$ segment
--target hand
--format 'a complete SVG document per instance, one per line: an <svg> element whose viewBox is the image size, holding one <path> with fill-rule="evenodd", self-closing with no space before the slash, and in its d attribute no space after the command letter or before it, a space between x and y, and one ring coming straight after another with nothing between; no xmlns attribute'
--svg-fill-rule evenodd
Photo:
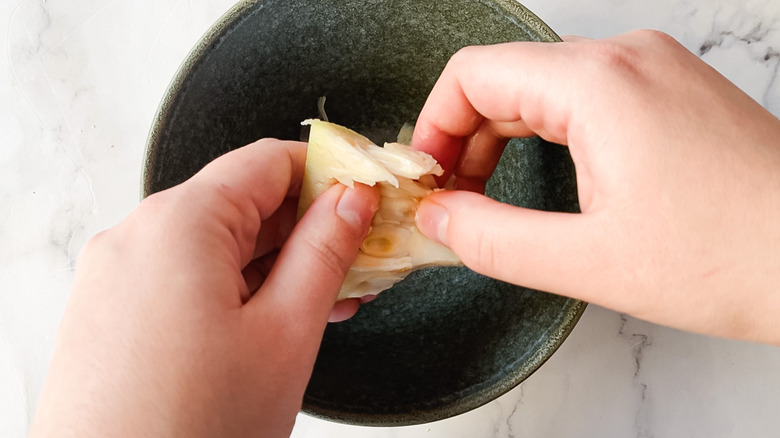
<svg viewBox="0 0 780 438"><path fill-rule="evenodd" d="M294 229L297 197L304 165L305 144L265 139L215 160L187 182L147 198L124 222L92 239L80 256L72 291L57 339L51 365L31 436L177 436L289 436L311 372L325 326L346 273L369 226L378 201L378 192L365 186L334 186L317 200Z"/></svg>
<svg viewBox="0 0 780 438"><path fill-rule="evenodd" d="M449 246L475 271L503 280L580 299L658 323L697 332L780 345L780 139L780 121L668 36L648 30L599 41L576 38L560 44L516 43L464 49L452 58L433 90L417 122L412 146L433 154L455 177L457 187L480 192L496 165L507 138L535 135L568 146L576 168L581 214L539 212L508 206L467 191L435 194L424 200L418 212L418 226L429 236Z"/></svg>

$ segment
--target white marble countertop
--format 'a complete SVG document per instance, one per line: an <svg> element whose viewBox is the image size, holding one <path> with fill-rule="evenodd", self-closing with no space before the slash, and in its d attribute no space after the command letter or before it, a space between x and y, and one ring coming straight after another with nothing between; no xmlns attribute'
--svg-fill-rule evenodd
<svg viewBox="0 0 780 438"><path fill-rule="evenodd" d="M0 0L0 437L23 437L33 414L57 326L66 300L77 254L89 236L118 222L138 203L142 160L147 134L159 102L176 69L199 37L233 4L232 0L191 1L173 0ZM325 437L775 437L780 436L780 349L710 338L675 331L591 306L562 348L526 382L493 403L455 418L421 426L382 429L346 426L300 416L293 437ZM780 114L780 3L776 0L555 0L525 0L525 4L559 33L603 37L636 28L656 28L670 33L737 84L776 115Z"/></svg>

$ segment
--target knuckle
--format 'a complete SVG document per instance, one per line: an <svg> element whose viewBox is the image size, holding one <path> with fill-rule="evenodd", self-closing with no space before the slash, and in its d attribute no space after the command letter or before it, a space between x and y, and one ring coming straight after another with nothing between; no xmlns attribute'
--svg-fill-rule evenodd
<svg viewBox="0 0 780 438"><path fill-rule="evenodd" d="M623 37L594 41L588 54L597 67L598 73L603 74L640 76L644 65L654 62L651 58L659 52L672 50L680 46L674 38L663 32L651 29L635 30Z"/></svg>
<svg viewBox="0 0 780 438"><path fill-rule="evenodd" d="M152 194L143 199L130 216L131 220L139 216L146 220L153 220L165 215L168 210L170 210L171 198L171 190L168 190Z"/></svg>
<svg viewBox="0 0 780 438"><path fill-rule="evenodd" d="M609 40L604 40L593 45L589 54L597 70L597 74L617 75L624 76L627 74L633 75L637 73L637 68L642 58L641 52L636 48L621 41Z"/></svg>
<svg viewBox="0 0 780 438"><path fill-rule="evenodd" d="M325 273L331 274L337 278L342 278L346 276L352 261L340 251L337 248L336 240L321 240L309 239L305 241L306 243L308 252L312 255L316 263L322 267Z"/></svg>
<svg viewBox="0 0 780 438"><path fill-rule="evenodd" d="M472 236L467 243L467 247L458 253L463 254L464 262L467 266L478 267L478 270L485 274L494 274L498 272L501 259L495 238L488 228L482 227L475 227L466 234L460 234Z"/></svg>
<svg viewBox="0 0 780 438"><path fill-rule="evenodd" d="M497 253L497 249L492 239L484 238L485 237L479 239L477 246L477 252L481 265L489 272L497 272L499 268L499 263L500 258Z"/></svg>
<svg viewBox="0 0 780 438"><path fill-rule="evenodd" d="M460 65L472 63L471 62L472 59L481 48L478 46L467 46L461 48L452 55L448 63L449 67L454 67Z"/></svg>
<svg viewBox="0 0 780 438"><path fill-rule="evenodd" d="M124 243L128 247L133 244L138 245L144 242L156 242L160 244L167 241L166 236L184 233L187 221L181 218L181 212L187 211L187 206L171 189L150 195L143 199L139 204L127 217L114 227L106 231L100 239L116 247Z"/></svg>
<svg viewBox="0 0 780 438"><path fill-rule="evenodd" d="M125 235L134 235L136 236L148 234L162 233L178 227L170 225L177 222L175 219L176 211L183 207L175 205L177 202L175 198L167 191L151 195L143 200L141 202L126 219L119 224L117 228Z"/></svg>
<svg viewBox="0 0 780 438"><path fill-rule="evenodd" d="M122 241L117 238L115 229L109 229L100 232L91 237L85 244L81 250L76 263L77 267L94 263L103 263L113 259L115 255L122 252Z"/></svg>
<svg viewBox="0 0 780 438"><path fill-rule="evenodd" d="M642 29L631 32L636 38L644 43L655 46L656 45L677 45L676 41L673 37L668 34L664 32L652 29Z"/></svg>
<svg viewBox="0 0 780 438"><path fill-rule="evenodd" d="M111 238L111 230L105 230L96 234L89 239L85 244L83 248L81 253L83 257L90 254L97 253L101 252L106 247L110 246Z"/></svg>

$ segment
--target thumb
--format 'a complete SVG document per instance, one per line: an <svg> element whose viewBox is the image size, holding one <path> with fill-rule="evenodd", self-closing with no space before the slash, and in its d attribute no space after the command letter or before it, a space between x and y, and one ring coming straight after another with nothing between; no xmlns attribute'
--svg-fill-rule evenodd
<svg viewBox="0 0 780 438"><path fill-rule="evenodd" d="M248 305L258 308L260 312L270 312L284 320L296 320L296 324L304 331L304 335L323 330L345 277L369 228L373 216L377 209L379 194L376 189L356 183L353 189L337 184L318 197L298 223L282 248L268 277Z"/></svg>
<svg viewBox="0 0 780 438"><path fill-rule="evenodd" d="M445 191L430 195L422 201L417 212L417 225L426 236L443 244L453 250L470 269L487 276L526 287L586 299L586 293L582 287L584 279L593 277L592 266L598 263L598 258L589 253L597 253L597 247L588 243L587 220L586 215L532 210L504 204L473 192L461 191Z"/></svg>

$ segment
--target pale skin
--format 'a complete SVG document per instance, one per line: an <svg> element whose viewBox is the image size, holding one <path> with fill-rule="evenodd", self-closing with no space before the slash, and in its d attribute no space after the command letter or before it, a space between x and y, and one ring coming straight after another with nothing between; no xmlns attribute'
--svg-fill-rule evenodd
<svg viewBox="0 0 780 438"><path fill-rule="evenodd" d="M190 437L289 436L329 317L343 318L354 314L356 303L346 302L348 309L333 308L336 296L376 210L379 195L374 189L358 185L353 189L335 185L317 200L293 231L305 154L305 143L262 140L217 159L185 184L149 197L121 224L92 238L80 257L71 296L57 337L54 354L31 433L32 437Z"/></svg>
<svg viewBox="0 0 780 438"><path fill-rule="evenodd" d="M448 245L474 270L499 279L584 300L657 323L706 334L780 345L780 121L664 33L644 31L600 41L575 38L564 44L512 44L463 50L451 60L432 92L417 123L413 145L432 154L456 175L457 186L478 191L492 172L507 137L535 135L568 146L575 165L582 214L553 214L510 207L464 191L437 194L424 201L418 212L418 224L426 234Z"/></svg>
<svg viewBox="0 0 780 438"><path fill-rule="evenodd" d="M561 44L516 43L464 49L454 56L443 72L418 119L413 145L436 156L463 190L432 195L421 203L417 220L424 233L452 248L471 269L503 280L577 298L658 323L706 334L780 345L780 121L667 36L654 32L637 32L606 40L571 39ZM356 301L333 302L376 208L377 192L369 188L335 186L318 199L294 230L295 202L303 167L305 145L266 139L222 156L184 184L146 199L124 222L92 239L81 255L31 436L280 437L290 435L327 321L347 318L357 311ZM576 168L582 214L537 212L495 203L480 194L508 137L536 135L569 146Z"/></svg>

